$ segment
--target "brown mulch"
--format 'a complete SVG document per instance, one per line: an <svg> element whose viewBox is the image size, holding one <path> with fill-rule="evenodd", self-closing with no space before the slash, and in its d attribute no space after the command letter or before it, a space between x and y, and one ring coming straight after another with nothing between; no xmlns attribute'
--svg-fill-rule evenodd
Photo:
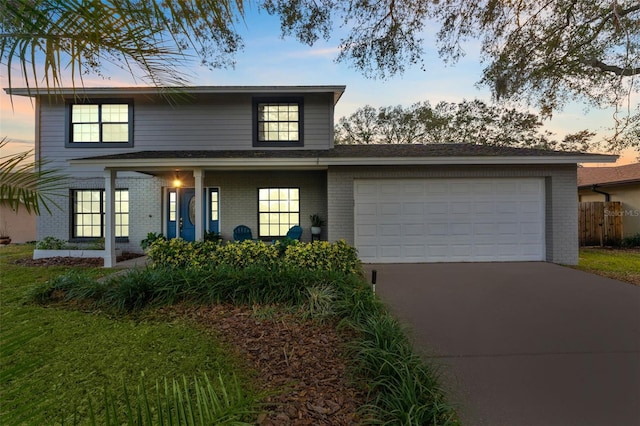
<svg viewBox="0 0 640 426"><path fill-rule="evenodd" d="M197 307L179 305L162 308L160 314L164 317L187 317L210 329L224 342L237 350L238 358L245 361L249 367L258 373L257 379L267 394L266 405L258 417L257 424L265 426L280 425L355 425L361 422L356 410L366 403L366 394L349 380L344 355L345 346L351 337L345 332L337 332L334 324L320 324L280 310L264 308L268 314L256 315L252 308L229 305L217 305Z"/></svg>
<svg viewBox="0 0 640 426"><path fill-rule="evenodd" d="M52 257L50 258L37 259L27 258L20 258L12 263L23 266L68 266L91 267L102 267L104 263L104 258L88 258L66 257ZM117 258L118 263L119 262L144 256L144 254L124 252L119 256Z"/></svg>
<svg viewBox="0 0 640 426"><path fill-rule="evenodd" d="M188 318L205 327L235 351L238 359L257 375L256 379L267 395L256 423L261 426L290 425L356 425L362 422L357 410L367 403L366 392L349 380L344 352L347 344L353 337L346 331L337 331L335 324L306 320L295 314L286 312L276 307L257 307L258 314L250 307L227 305L196 306L177 305L160 308L159 313L164 319L179 318ZM15 263L24 266L76 266L99 267L103 265L103 258L54 257L35 260L29 258L19 259ZM118 257L119 261L142 256L134 253L125 253Z"/></svg>

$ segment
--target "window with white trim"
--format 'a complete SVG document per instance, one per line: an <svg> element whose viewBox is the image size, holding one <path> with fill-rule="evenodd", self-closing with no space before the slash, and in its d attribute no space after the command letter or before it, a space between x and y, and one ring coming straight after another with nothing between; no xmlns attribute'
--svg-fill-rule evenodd
<svg viewBox="0 0 640 426"><path fill-rule="evenodd" d="M292 226L299 225L300 221L300 205L299 188L260 188L258 196L259 212L259 236L269 238L285 236L288 231Z"/></svg>
<svg viewBox="0 0 640 426"><path fill-rule="evenodd" d="M106 208L105 191L101 189L83 189L81 190L72 190L72 238L104 238L105 234L105 214ZM129 191L126 189L119 189L115 191L115 234L117 238L125 238L129 236Z"/></svg>

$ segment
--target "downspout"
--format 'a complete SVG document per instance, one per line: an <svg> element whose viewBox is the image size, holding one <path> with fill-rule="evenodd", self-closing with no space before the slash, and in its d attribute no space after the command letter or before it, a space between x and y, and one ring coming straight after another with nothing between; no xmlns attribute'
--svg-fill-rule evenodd
<svg viewBox="0 0 640 426"><path fill-rule="evenodd" d="M609 193L601 191L597 189L598 187L597 185L593 185L592 188L592 190L593 192L605 195L605 202L610 202L610 199L611 197Z"/></svg>

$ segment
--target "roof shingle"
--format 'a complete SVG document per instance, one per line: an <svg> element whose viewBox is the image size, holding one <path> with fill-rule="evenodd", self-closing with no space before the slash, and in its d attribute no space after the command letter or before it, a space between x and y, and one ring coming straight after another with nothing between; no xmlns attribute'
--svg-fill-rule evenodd
<svg viewBox="0 0 640 426"><path fill-rule="evenodd" d="M582 167L578 169L578 187L587 187L595 185L601 185L623 183L627 183L640 182L640 162L632 164L614 167Z"/></svg>

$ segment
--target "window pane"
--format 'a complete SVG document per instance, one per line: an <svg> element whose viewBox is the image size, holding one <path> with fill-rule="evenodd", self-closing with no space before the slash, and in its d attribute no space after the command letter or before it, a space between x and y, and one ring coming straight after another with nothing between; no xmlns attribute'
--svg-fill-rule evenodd
<svg viewBox="0 0 640 426"><path fill-rule="evenodd" d="M127 142L129 138L128 131L128 124L103 124L103 142Z"/></svg>
<svg viewBox="0 0 640 426"><path fill-rule="evenodd" d="M299 107L297 103L277 103L275 104L258 104L257 121L258 119L258 141L290 141L294 142L299 140Z"/></svg>
<svg viewBox="0 0 640 426"><path fill-rule="evenodd" d="M299 224L299 188L263 188L259 190L259 197L264 197L267 199L259 200L259 232L261 237L277 237L284 236L292 226Z"/></svg>
<svg viewBox="0 0 640 426"><path fill-rule="evenodd" d="M98 105L72 105L72 123L87 123L98 122L98 112L99 108Z"/></svg>
<svg viewBox="0 0 640 426"><path fill-rule="evenodd" d="M177 196L176 192L169 192L169 221L175 221L176 219Z"/></svg>
<svg viewBox="0 0 640 426"><path fill-rule="evenodd" d="M128 123L128 104L102 104L102 122L121 123Z"/></svg>
<svg viewBox="0 0 640 426"><path fill-rule="evenodd" d="M99 142L99 124L73 124L73 142Z"/></svg>
<svg viewBox="0 0 640 426"><path fill-rule="evenodd" d="M75 199L73 221L74 237L85 238L104 237L104 218L106 202L104 198L104 190L76 190L74 194ZM121 237L126 237L129 233L129 197L128 190L117 190L115 193L115 226L116 236Z"/></svg>
<svg viewBox="0 0 640 426"><path fill-rule="evenodd" d="M115 142L126 143L130 141L129 104L80 104L78 105L71 105L71 123L70 134L71 142L104 143Z"/></svg>

